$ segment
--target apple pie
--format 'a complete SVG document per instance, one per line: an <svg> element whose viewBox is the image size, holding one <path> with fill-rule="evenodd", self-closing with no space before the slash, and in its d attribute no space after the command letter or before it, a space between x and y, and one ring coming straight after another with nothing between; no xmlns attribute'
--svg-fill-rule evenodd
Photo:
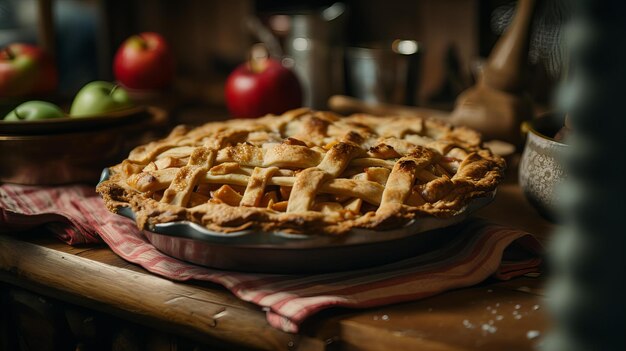
<svg viewBox="0 0 626 351"><path fill-rule="evenodd" d="M135 148L124 162L111 167L111 178L100 183L97 188L109 209L114 212L121 206L131 207L140 228L149 229L153 224L181 221L190 221L212 230L227 233L248 229L264 231L313 234L342 234L353 228L384 229L399 227L414 219L427 216L448 217L460 213L472 199L491 194L504 175L505 161L482 146L480 135L468 128L451 126L443 122L415 117L379 117L363 114L341 117L329 112L314 111L302 108L277 116L271 115L257 119L214 122L192 129L181 126L175 128L166 138Z"/></svg>

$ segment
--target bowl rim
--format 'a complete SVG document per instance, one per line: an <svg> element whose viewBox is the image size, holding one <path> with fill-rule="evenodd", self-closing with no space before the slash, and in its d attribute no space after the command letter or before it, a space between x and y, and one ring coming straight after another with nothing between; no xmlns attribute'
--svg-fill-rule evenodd
<svg viewBox="0 0 626 351"><path fill-rule="evenodd" d="M84 131L89 129L96 130L107 127L133 123L145 119L151 113L148 106L139 105L116 110L106 113L90 115L90 116L75 117L65 114L64 117L39 120L8 121L0 120L0 135L50 135L56 133L70 133L78 131Z"/></svg>
<svg viewBox="0 0 626 351"><path fill-rule="evenodd" d="M551 111L539 115L535 118L526 122L527 130L528 133L532 132L535 136L542 138L559 145L567 147L569 145L565 143L558 141L552 137L546 135L542 133L537 130L536 123L542 122L544 120L548 119L552 120L556 118L565 118L565 113L557 111ZM558 115L560 117L554 117Z"/></svg>
<svg viewBox="0 0 626 351"><path fill-rule="evenodd" d="M116 133L130 129L137 128L143 126L148 126L164 122L168 114L163 108L154 106L142 106L141 109L136 111L146 115L138 115L115 117L112 119L121 118L127 119L124 123L118 123L115 121L111 124L107 124L97 125L98 128L75 129L55 131L48 133L3 133L0 129L0 142L15 141L46 141L63 140L69 138L84 137L89 136L100 135L108 133Z"/></svg>

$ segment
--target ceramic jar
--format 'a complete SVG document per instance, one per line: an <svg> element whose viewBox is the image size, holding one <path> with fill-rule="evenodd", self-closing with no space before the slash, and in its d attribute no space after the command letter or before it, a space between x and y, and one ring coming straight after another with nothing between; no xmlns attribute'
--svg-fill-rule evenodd
<svg viewBox="0 0 626 351"><path fill-rule="evenodd" d="M559 198L558 187L566 177L566 173L564 165L564 156L569 146L552 138L563 124L564 119L563 115L550 114L527 123L527 137L525 147L521 158L519 170L519 183L528 201L545 217L554 220L555 207Z"/></svg>

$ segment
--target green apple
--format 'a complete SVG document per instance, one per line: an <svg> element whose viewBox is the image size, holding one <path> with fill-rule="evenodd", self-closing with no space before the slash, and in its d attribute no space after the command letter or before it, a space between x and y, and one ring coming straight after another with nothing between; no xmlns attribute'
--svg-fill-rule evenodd
<svg viewBox="0 0 626 351"><path fill-rule="evenodd" d="M43 101L38 101L34 100L23 103L7 114L4 118L5 121L39 120L65 117L65 115L59 107L51 103Z"/></svg>
<svg viewBox="0 0 626 351"><path fill-rule="evenodd" d="M115 111L132 107L133 104L126 90L121 87L109 82L101 81L93 81L84 86L75 97L70 110L70 117L82 117L100 115Z"/></svg>

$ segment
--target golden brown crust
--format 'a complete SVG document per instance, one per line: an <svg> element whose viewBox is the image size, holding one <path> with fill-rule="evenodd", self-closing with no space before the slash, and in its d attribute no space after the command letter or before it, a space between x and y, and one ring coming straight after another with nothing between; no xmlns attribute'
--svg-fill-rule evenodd
<svg viewBox="0 0 626 351"><path fill-rule="evenodd" d="M493 191L503 176L505 161L483 147L479 134L467 128L451 126L441 122L413 117L377 117L361 114L341 118L331 113L299 109L277 116L268 116L254 120L233 120L211 123L192 130L177 127L164 139L135 148L126 160L111 168L112 176L96 188L112 212L121 206L130 206L136 214L138 227L146 228L153 224L184 220L198 223L214 231L231 232L245 229L332 234L344 233L355 227L377 229L399 227L411 219L421 216L451 216L463 210L470 200Z"/></svg>

